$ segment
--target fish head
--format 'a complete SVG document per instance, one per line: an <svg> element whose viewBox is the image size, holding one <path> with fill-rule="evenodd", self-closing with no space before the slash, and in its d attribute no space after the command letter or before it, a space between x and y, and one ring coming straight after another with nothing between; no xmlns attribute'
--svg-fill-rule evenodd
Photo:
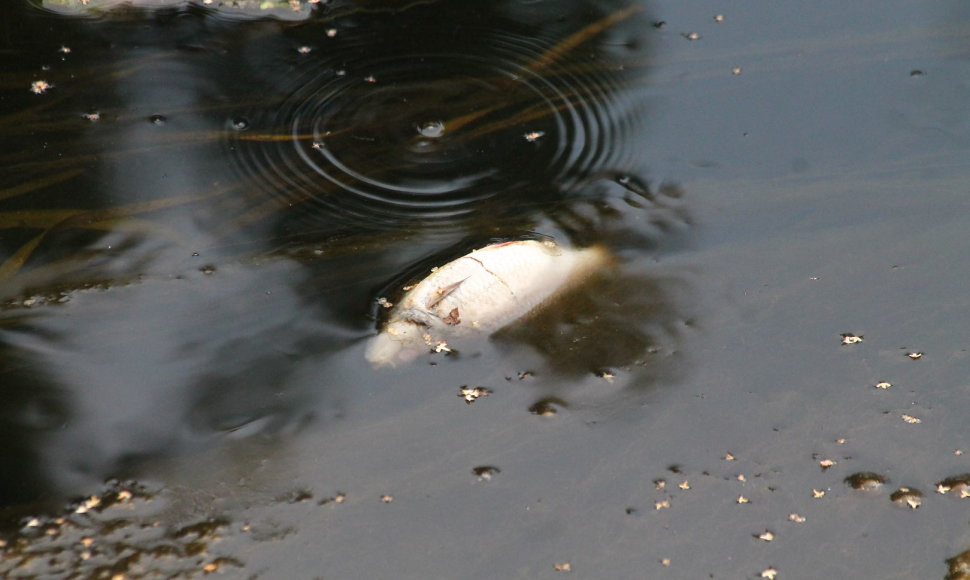
<svg viewBox="0 0 970 580"><path fill-rule="evenodd" d="M392 367L410 362L423 352L427 351L428 347L427 328L423 325L407 320L398 320L389 323L380 333L372 338L367 346L366 357L371 364L377 367L387 366Z"/></svg>

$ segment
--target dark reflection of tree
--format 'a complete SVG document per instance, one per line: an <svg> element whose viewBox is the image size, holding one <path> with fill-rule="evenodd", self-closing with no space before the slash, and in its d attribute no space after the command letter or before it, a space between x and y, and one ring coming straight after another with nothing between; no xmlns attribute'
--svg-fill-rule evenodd
<svg viewBox="0 0 970 580"><path fill-rule="evenodd" d="M147 457L183 452L228 431L274 432L305 421L301 409L321 395L287 387L294 367L307 352L335 353L369 331L369 305L377 288L424 258L490 239L539 230L580 244L605 243L615 249L653 247L676 211L647 229L628 216L668 211L670 207L636 177L644 169L630 140L640 128L635 86L643 81L649 23L640 5L579 1L548 3L480 2L332 2L305 23L227 21L198 7L152 12L130 8L101 21L55 19L22 7L5 12L0 35L0 78L5 110L0 119L0 270L4 310L0 315L0 431L6 440L0 461L19 468L0 472L0 505L81 487ZM341 69L361 76L371 62L416 67L423 54L447 59L471 50L480 63L504 49L503 66L442 71L381 69L399 84L360 85L339 94L341 107L378 93L393 101L395 86L449 88L452 76L467 75L490 91L409 93L409 106L388 110L405 116L412 106L443 110L446 129L456 129L455 152L472 152L455 169L439 159L435 178L445 184L474 172L477 162L490 169L468 189L454 189L461 212L429 212L434 196L410 199L406 190L392 205L350 203L340 180L328 180L301 162L295 151L314 151L314 136L294 131L291 113L329 115L328 107L314 108L315 83L339 87ZM617 329L623 345L604 350L600 325L569 319L587 358L577 357L575 370L634 363L657 342L650 331L624 324L640 316L659 329L671 315L659 284L604 275L598 292L579 295L579 309ZM398 117L368 117L366 111L338 118L348 130L330 135L342 158L361 164L380 158L368 178L393 183L401 172L421 178L393 146L355 138L373 134L408 145L421 136L381 132L411 122ZM573 348L534 330L565 323L548 314L529 329L510 330L505 338L528 343L550 358L563 357ZM543 165L525 157L546 146L579 147L577 154ZM509 62L539 88L530 92L506 73ZM145 412L127 400L155 400L157 412ZM28 90L40 78L54 84L44 95ZM560 135L556 115L578 124ZM622 306L632 293L646 299Z"/></svg>

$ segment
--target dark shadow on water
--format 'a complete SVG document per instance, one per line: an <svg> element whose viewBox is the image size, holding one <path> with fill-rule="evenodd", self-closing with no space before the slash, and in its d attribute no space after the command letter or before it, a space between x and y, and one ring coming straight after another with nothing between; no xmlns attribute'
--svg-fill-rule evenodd
<svg viewBox="0 0 970 580"><path fill-rule="evenodd" d="M675 187L650 187L636 149L646 111L635 93L645 81L650 28L643 6L580 1L543 4L434 2L408 5L329 3L302 22L232 20L199 8L154 11L134 9L90 20L70 20L25 10L14 13L22 27L5 29L0 53L7 104L0 118L0 279L4 280L0 320L0 431L4 436L0 474L0 506L79 493L158 458L194 453L229 439L285 437L321 420L320 408L387 385L358 359L360 343L374 331L374 302L383 286L429 260L497 239L540 233L572 245L604 244L617 258L614 266L555 308L496 337L498 348L567 377L629 375L623 384L641 390L674 377L657 359L677 351L682 320L669 295L678 284L648 274L648 267L691 222ZM360 371L352 381L344 375L307 377L314 366ZM53 87L32 92L38 79Z"/></svg>

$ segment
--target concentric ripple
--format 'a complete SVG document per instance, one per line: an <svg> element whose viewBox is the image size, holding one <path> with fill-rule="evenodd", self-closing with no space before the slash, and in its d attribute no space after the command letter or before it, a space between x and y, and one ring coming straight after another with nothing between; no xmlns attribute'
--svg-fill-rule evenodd
<svg viewBox="0 0 970 580"><path fill-rule="evenodd" d="M461 223L472 215L521 213L523 209L569 192L579 178L607 167L623 155L633 118L617 89L621 80L600 65L549 56L556 43L488 32L479 43L465 42L470 51L402 53L360 57L362 42L349 42L345 49L299 64L306 72L291 80L296 87L273 110L243 114L251 122L246 128L235 132L232 147L245 173L288 206L303 204L303 208L350 224L382 228L399 226L403 223L447 227ZM347 52L359 55L351 61L338 58Z"/></svg>

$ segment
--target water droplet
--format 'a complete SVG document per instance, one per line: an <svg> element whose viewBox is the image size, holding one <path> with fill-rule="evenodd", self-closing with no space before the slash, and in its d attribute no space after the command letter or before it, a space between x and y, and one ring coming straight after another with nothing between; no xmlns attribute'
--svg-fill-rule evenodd
<svg viewBox="0 0 970 580"><path fill-rule="evenodd" d="M159 126L164 125L167 121L166 117L160 114L156 114L149 117L149 121L154 125Z"/></svg>
<svg viewBox="0 0 970 580"><path fill-rule="evenodd" d="M418 132L424 137L433 138L439 138L444 134L445 126L443 122L439 120L434 121L430 121L422 123L417 127Z"/></svg>

